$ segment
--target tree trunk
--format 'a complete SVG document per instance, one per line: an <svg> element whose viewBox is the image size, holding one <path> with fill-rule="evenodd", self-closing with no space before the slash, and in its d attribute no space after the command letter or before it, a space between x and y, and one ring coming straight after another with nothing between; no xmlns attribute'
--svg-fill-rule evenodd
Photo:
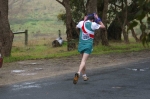
<svg viewBox="0 0 150 99"><path fill-rule="evenodd" d="M68 51L72 50L76 48L74 42L72 42L72 36L73 38L72 34L73 30L72 32L72 26L71 28L72 24L72 18L71 20L72 17L70 9L70 3L69 2L71 1L67 0L63 0L64 2L66 13L66 31L68 44L67 47Z"/></svg>
<svg viewBox="0 0 150 99"><path fill-rule="evenodd" d="M123 29L122 33L123 32L124 41L127 45L129 42L129 40L128 35L125 29L125 27L123 27L122 31Z"/></svg>
<svg viewBox="0 0 150 99"><path fill-rule="evenodd" d="M92 13L97 13L97 0L88 0L87 4L86 5L86 10L87 14Z"/></svg>
<svg viewBox="0 0 150 99"><path fill-rule="evenodd" d="M130 29L133 37L134 38L136 42L140 42L140 38L139 40L135 32L133 27ZM127 24L128 28L130 25L130 23L128 21ZM129 30L128 30L128 31L129 31Z"/></svg>
<svg viewBox="0 0 150 99"><path fill-rule="evenodd" d="M141 24L140 28L142 32L141 37L140 35L140 40L141 40L144 47L147 47L145 45L146 43L148 47L147 37L148 35L146 32L146 25L141 21L143 20L140 20L140 24Z"/></svg>
<svg viewBox="0 0 150 99"><path fill-rule="evenodd" d="M107 46L109 45L107 37L107 30L106 32L107 28L107 17L108 5L108 1L110 0L104 0L104 6L102 20L103 18L103 24L105 25L106 29L101 30L101 31L102 45Z"/></svg>
<svg viewBox="0 0 150 99"><path fill-rule="evenodd" d="M122 17L124 17L124 19L122 24L122 32L123 32L124 41L125 41L125 43L127 43L128 44L129 42L128 34L125 28L126 24L127 24L127 15L128 15L128 10L127 10L127 0L124 1L125 2L125 7L124 7L124 5L122 0L122 5L123 7L122 7L122 10L123 10ZM122 22L120 21L120 22ZM125 9L124 8L125 8Z"/></svg>
<svg viewBox="0 0 150 99"><path fill-rule="evenodd" d="M11 30L10 31L10 27L8 19L8 0L0 0L0 53L1 53L3 57L9 57L11 55L11 51L13 39L14 36Z"/></svg>
<svg viewBox="0 0 150 99"><path fill-rule="evenodd" d="M97 13L97 0L88 0L86 7L87 14L93 13ZM94 41L94 45L98 45L100 41L101 37L100 36L100 30L96 30L95 32Z"/></svg>
<svg viewBox="0 0 150 99"><path fill-rule="evenodd" d="M136 42L140 42L140 41L137 36L133 28L131 28L132 35L134 38Z"/></svg>
<svg viewBox="0 0 150 99"><path fill-rule="evenodd" d="M74 21L73 22L71 12L70 8L71 10L70 4L70 0L63 0L62 2L58 0L55 0L64 6L66 11L66 28L67 40L68 44L67 45L67 49L68 51L73 50L76 48L76 45L74 41L73 42L73 38L77 38L75 37L78 36L78 31L74 28L76 27ZM77 36L74 36L75 35Z"/></svg>

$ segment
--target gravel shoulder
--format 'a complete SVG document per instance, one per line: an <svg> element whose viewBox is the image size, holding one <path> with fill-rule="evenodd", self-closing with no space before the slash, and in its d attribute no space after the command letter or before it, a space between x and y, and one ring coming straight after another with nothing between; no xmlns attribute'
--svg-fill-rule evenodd
<svg viewBox="0 0 150 99"><path fill-rule="evenodd" d="M10 63L4 63L2 68L0 68L0 86L5 85L14 84L20 82L26 81L39 79L44 78L55 77L59 75L70 73L73 73L73 77L74 75L74 74L78 69L79 63L80 65L81 56L79 55L75 56L56 59L51 59L33 60L29 60L16 62ZM87 69L87 71L93 69L109 67L115 66L119 64L124 64L126 63L138 61L146 58L150 58L150 50L143 50L145 51L135 52L119 53L103 55L93 55L92 53L88 60L86 65Z"/></svg>

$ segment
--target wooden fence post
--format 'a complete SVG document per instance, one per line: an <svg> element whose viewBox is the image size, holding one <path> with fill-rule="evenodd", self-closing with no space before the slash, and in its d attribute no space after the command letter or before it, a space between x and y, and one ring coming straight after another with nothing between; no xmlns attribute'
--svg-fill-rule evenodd
<svg viewBox="0 0 150 99"><path fill-rule="evenodd" d="M58 30L59 32L58 36L59 35L60 38L61 36L61 32L62 31Z"/></svg>
<svg viewBox="0 0 150 99"><path fill-rule="evenodd" d="M25 45L28 45L28 30L25 30Z"/></svg>
<svg viewBox="0 0 150 99"><path fill-rule="evenodd" d="M22 31L13 33L14 34L20 34L25 33L25 45L28 45L28 30L24 30L26 31Z"/></svg>

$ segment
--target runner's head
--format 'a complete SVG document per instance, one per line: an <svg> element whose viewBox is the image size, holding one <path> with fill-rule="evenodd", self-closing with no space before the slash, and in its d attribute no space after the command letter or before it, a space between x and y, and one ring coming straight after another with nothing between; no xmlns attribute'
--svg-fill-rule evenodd
<svg viewBox="0 0 150 99"><path fill-rule="evenodd" d="M94 21L94 14L88 14L87 20Z"/></svg>

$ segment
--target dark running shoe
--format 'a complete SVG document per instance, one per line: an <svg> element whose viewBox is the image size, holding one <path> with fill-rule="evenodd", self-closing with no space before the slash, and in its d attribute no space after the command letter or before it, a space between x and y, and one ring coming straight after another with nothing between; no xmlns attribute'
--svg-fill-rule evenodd
<svg viewBox="0 0 150 99"><path fill-rule="evenodd" d="M75 73L75 76L73 80L73 84L77 84L79 78L79 74L77 73Z"/></svg>

